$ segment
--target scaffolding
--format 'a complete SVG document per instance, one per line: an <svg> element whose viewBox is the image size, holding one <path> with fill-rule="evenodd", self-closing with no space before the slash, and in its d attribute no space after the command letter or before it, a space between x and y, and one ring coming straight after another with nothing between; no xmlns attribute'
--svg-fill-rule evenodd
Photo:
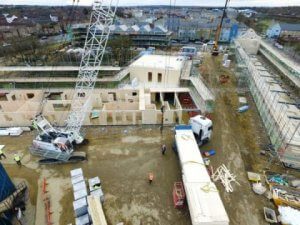
<svg viewBox="0 0 300 225"><path fill-rule="evenodd" d="M289 91L284 89L279 76L271 73L266 69L255 55L256 54L250 54L245 50L242 41L241 43L238 38L235 42L236 58L239 71L242 74L241 77L246 78L247 84L251 93L257 108L268 134L273 147L276 152L279 159L287 166L296 168L300 168L300 111L297 107L296 102L290 98ZM250 41L254 41L252 37Z"/></svg>

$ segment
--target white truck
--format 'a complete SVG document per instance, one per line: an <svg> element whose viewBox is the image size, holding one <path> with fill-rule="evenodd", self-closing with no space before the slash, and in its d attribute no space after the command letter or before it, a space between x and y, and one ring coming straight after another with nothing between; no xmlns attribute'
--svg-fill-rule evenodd
<svg viewBox="0 0 300 225"><path fill-rule="evenodd" d="M211 120L203 116L199 115L192 117L189 121L189 125L191 125L193 133L194 133L198 144L200 146L206 143L210 140L212 135L213 125Z"/></svg>

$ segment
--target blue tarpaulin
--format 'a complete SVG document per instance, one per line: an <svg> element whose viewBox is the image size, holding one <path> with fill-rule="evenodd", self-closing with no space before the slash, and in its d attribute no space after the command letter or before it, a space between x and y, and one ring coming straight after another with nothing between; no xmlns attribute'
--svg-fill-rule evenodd
<svg viewBox="0 0 300 225"><path fill-rule="evenodd" d="M0 202L7 198L7 197L13 193L16 189L12 181L11 180L2 164L0 162ZM0 225L5 224L5 225L9 225L10 223L9 221L11 216L10 212L8 212L4 214L3 217L0 217Z"/></svg>

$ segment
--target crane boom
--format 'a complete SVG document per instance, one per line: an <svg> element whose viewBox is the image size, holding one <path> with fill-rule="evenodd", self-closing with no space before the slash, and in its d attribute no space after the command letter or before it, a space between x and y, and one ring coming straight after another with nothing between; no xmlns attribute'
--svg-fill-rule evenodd
<svg viewBox="0 0 300 225"><path fill-rule="evenodd" d="M90 106L90 101L99 71L98 69L101 64L110 32L110 27L113 23L113 21L117 7L112 8L113 0L111 0L109 6L103 6L103 0L99 1L95 0L93 6L92 12L84 46L84 50L81 61L77 80L71 106L72 107L67 119L66 132L71 133L75 142L80 143L84 140L80 134L80 129ZM118 0L115 1L117 6ZM86 68L94 68L91 70Z"/></svg>
<svg viewBox="0 0 300 225"><path fill-rule="evenodd" d="M105 51L110 32L110 30L116 11L118 0L109 0L110 4L107 6L102 5L104 0L94 0L90 21L87 31L84 47L77 80L72 100L71 109L67 119L66 127L59 129L54 128L42 114L37 115L32 122L33 127L37 129L39 133L33 141L32 145L29 149L32 154L45 158L39 161L43 164L75 162L85 160L87 155L83 152L78 152L74 153L73 143L79 144L83 142L84 137L79 133L86 115L89 111L91 105L90 102L93 91L99 70L98 69L101 64Z"/></svg>
<svg viewBox="0 0 300 225"><path fill-rule="evenodd" d="M225 0L225 5L223 9L223 12L219 26L217 28L215 38L215 42L213 47L213 51L212 54L214 55L218 55L219 53L219 39L221 34L223 22L226 15L226 11L228 3L231 0Z"/></svg>

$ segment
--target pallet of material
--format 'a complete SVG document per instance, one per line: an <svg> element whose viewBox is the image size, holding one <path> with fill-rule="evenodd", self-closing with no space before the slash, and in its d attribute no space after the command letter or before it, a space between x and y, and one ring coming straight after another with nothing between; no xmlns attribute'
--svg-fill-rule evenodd
<svg viewBox="0 0 300 225"><path fill-rule="evenodd" d="M95 196L89 196L87 197L88 201L88 207L90 215L92 219L93 225L107 225L107 223L103 210L102 205L99 199Z"/></svg>

